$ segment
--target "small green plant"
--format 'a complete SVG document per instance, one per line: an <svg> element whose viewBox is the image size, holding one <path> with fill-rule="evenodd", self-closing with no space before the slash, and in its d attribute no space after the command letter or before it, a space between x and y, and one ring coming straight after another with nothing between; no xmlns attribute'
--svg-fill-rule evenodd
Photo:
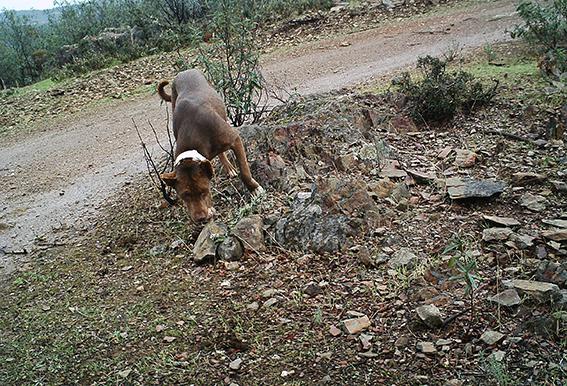
<svg viewBox="0 0 567 386"><path fill-rule="evenodd" d="M499 361L492 356L490 356L482 362L484 362L483 368L485 372L492 377L498 386L511 386L515 384L511 377L509 372L505 364Z"/></svg>
<svg viewBox="0 0 567 386"><path fill-rule="evenodd" d="M314 313L313 320L314 323L319 325L322 324L323 320L323 316L322 311L320 307L317 307L317 308Z"/></svg>
<svg viewBox="0 0 567 386"><path fill-rule="evenodd" d="M451 255L451 258L448 263L449 267L457 271L457 274L451 277L450 280L453 280L463 282L465 286L465 295L469 298L470 316L471 322L473 322L475 318L475 292L481 279L477 272L478 270L477 261L469 245L468 240L458 235L454 235L442 253L444 255Z"/></svg>
<svg viewBox="0 0 567 386"><path fill-rule="evenodd" d="M517 10L524 23L515 27L511 34L513 38L521 37L539 49L541 54L540 68L545 75L560 78L563 73L567 72L567 0L553 0L544 4L537 2L527 1L523 1L518 5Z"/></svg>
<svg viewBox="0 0 567 386"><path fill-rule="evenodd" d="M210 28L216 38L206 44L199 44L198 53L194 61L194 65L203 68L209 80L217 91L221 93L227 106L228 117L234 126L239 126L246 122L256 123L265 111L266 92L264 79L259 68L259 53L254 38L256 23L245 17L242 4L235 0L220 0L218 6L212 17Z"/></svg>
<svg viewBox="0 0 567 386"><path fill-rule="evenodd" d="M472 74L462 71L448 72L447 67L447 62L435 57L428 56L418 58L417 67L420 71L422 76L420 80L414 80L408 71L404 73L391 83L407 98L406 108L413 118L424 123L442 123L453 118L458 110L468 113L474 109L490 102L496 94L498 83L491 87L486 87L474 78Z"/></svg>
<svg viewBox="0 0 567 386"><path fill-rule="evenodd" d="M494 62L497 58L497 57L492 45L490 43L486 43L483 48L485 54L486 54L488 62Z"/></svg>

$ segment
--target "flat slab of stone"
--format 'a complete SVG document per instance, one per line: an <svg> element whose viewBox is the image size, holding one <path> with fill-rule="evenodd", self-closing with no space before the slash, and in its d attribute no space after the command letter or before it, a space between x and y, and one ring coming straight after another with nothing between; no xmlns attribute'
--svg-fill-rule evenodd
<svg viewBox="0 0 567 386"><path fill-rule="evenodd" d="M519 221L514 218L508 217L493 216L487 215L483 215L483 219L491 223L505 227L514 227L519 226L521 225Z"/></svg>
<svg viewBox="0 0 567 386"><path fill-rule="evenodd" d="M512 235L513 231L508 228L503 228L498 227L494 228L487 228L483 230L482 240L486 242L493 242L504 241L508 239Z"/></svg>
<svg viewBox="0 0 567 386"><path fill-rule="evenodd" d="M563 230L553 231L547 231L542 233L542 236L547 239L559 242L563 241L567 241L567 229L561 229Z"/></svg>
<svg viewBox="0 0 567 386"><path fill-rule="evenodd" d="M418 342L416 346L417 349L421 352L427 354L431 354L436 352L437 350L433 342Z"/></svg>
<svg viewBox="0 0 567 386"><path fill-rule="evenodd" d="M380 170L378 174L380 177L399 178L403 178L408 175L406 171L399 168L399 162L395 160L386 160L384 166Z"/></svg>
<svg viewBox="0 0 567 386"><path fill-rule="evenodd" d="M555 284L545 282L526 280L515 279L511 281L512 287L516 289L520 294L526 294L526 295L541 301L547 302L548 301L553 302L559 300L561 296L559 287Z"/></svg>
<svg viewBox="0 0 567 386"><path fill-rule="evenodd" d="M356 334L365 330L370 327L371 323L369 317L365 315L360 317L348 319L342 322L346 330L350 334Z"/></svg>
<svg viewBox="0 0 567 386"><path fill-rule="evenodd" d="M518 294L518 292L514 289L508 289L497 294L489 298L490 301L507 307L511 307L519 305L521 303L521 299Z"/></svg>
<svg viewBox="0 0 567 386"><path fill-rule="evenodd" d="M391 258L387 263L390 268L395 269L402 267L410 267L414 265L418 257L408 248L401 248L393 254Z"/></svg>
<svg viewBox="0 0 567 386"><path fill-rule="evenodd" d="M567 228L567 220L559 219L545 219L541 221L544 223L544 224L553 226L559 228Z"/></svg>
<svg viewBox="0 0 567 386"><path fill-rule="evenodd" d="M414 178L416 182L424 184L433 182L435 180L436 176L434 172L426 173L428 172L423 172L416 170L409 169L408 168L407 173Z"/></svg>
<svg viewBox="0 0 567 386"><path fill-rule="evenodd" d="M547 200L543 196L539 195L534 195L530 193L526 193L521 196L519 201L520 205L532 211L537 212L542 211L546 209L546 204Z"/></svg>
<svg viewBox="0 0 567 386"><path fill-rule="evenodd" d="M506 184L501 181L465 179L455 178L450 178L446 180L447 191L451 199L456 200L482 198L489 198L493 196L498 195L504 191Z"/></svg>
<svg viewBox="0 0 567 386"><path fill-rule="evenodd" d="M520 186L541 183L545 181L547 177L543 174L528 172L519 172L512 175L512 181L515 186Z"/></svg>
<svg viewBox="0 0 567 386"><path fill-rule="evenodd" d="M493 345L497 343L504 338L504 334L500 333L501 332L491 330L487 330L481 335L480 339L485 343L488 345Z"/></svg>

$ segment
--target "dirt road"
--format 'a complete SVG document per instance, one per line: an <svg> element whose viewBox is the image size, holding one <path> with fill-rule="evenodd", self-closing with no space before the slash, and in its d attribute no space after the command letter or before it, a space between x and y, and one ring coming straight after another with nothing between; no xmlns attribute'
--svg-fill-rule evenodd
<svg viewBox="0 0 567 386"><path fill-rule="evenodd" d="M0 271L10 272L24 256L12 253L26 247L28 251L43 243L57 242L58 229L88 225L88 219L110 195L146 168L132 122L133 118L141 126L146 137L150 138L148 120L162 130L165 126L165 109L156 95L141 99L109 105L68 118L68 122L52 127L46 125L34 135L19 142L0 146ZM471 48L497 41L510 39L505 30L517 22L514 12L515 1L499 1L477 2L455 8L439 9L430 14L390 23L371 30L322 40L290 49L280 50L263 58L263 68L268 79L288 84L302 94L323 92L360 83L414 63L417 57L428 54L439 55L453 47Z"/></svg>

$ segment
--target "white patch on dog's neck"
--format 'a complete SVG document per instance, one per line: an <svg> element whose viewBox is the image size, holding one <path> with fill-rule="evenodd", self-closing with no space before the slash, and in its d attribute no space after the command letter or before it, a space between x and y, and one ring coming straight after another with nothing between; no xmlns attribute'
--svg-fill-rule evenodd
<svg viewBox="0 0 567 386"><path fill-rule="evenodd" d="M207 159L201 154L196 150L189 150L184 152L183 152L177 156L175 160L174 167L178 166L178 165L182 160L189 159L196 161L201 162L207 161Z"/></svg>

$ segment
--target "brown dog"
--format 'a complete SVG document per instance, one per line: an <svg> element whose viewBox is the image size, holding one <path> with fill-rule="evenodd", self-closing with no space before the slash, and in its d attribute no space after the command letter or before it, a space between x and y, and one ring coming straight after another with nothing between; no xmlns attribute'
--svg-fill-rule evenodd
<svg viewBox="0 0 567 386"><path fill-rule="evenodd" d="M211 86L200 70L190 69L179 73L174 79L171 87L172 91L170 96L163 88L170 82L162 81L158 86L158 92L161 98L172 103L173 117L173 131L176 141L174 171L160 175L165 183L173 187L186 206L192 220L196 222L206 221L212 217L214 212L210 190L210 181L213 176L213 169L210 161L218 155L224 169L231 177L236 176L236 171L224 152L232 148L237 160L242 180L253 195L263 193L263 188L252 178L241 138L238 133L227 121L225 106L221 97Z"/></svg>

